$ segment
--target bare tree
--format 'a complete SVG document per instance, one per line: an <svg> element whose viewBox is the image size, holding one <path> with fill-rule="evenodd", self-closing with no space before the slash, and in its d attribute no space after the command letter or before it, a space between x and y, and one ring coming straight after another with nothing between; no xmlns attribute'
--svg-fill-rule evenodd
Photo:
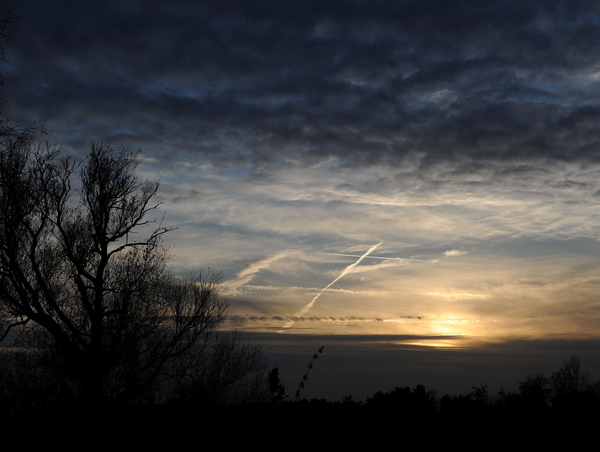
<svg viewBox="0 0 600 452"><path fill-rule="evenodd" d="M48 368L52 367L57 380L74 382L86 403L98 404L108 397L129 400L150 398L165 381L186 375L210 342L207 337L224 318L227 305L218 295L219 275L204 272L193 278L184 279L170 275L165 266L168 255L161 239L170 229L153 222L152 216L158 206L153 202L160 183L140 180L135 173L140 161L138 155L124 148L114 149L101 143L93 143L88 158L80 165L50 145L36 146L31 139L14 139L3 142L0 152L0 339L28 346L31 355ZM71 181L79 175L79 188L74 191Z"/></svg>
<svg viewBox="0 0 600 452"><path fill-rule="evenodd" d="M188 364L185 378L174 379L170 381L171 387L166 392L168 402L190 404L219 404L223 405L232 404L262 402L268 400L267 375L267 366L260 344L254 342L242 333L235 331L228 331L207 336L208 342L207 352L195 355L192 362Z"/></svg>
<svg viewBox="0 0 600 452"><path fill-rule="evenodd" d="M565 360L562 367L557 371L552 373L550 378L550 382L555 402L565 399L572 399L577 397L592 389L592 384L589 372L581 367L579 356L571 355L568 360Z"/></svg>

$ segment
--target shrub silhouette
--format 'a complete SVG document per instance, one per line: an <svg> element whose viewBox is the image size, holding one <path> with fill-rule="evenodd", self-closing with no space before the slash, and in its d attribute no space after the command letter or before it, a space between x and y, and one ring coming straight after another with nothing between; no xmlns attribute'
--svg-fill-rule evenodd
<svg viewBox="0 0 600 452"><path fill-rule="evenodd" d="M301 389L304 389L305 385L305 381L309 380L308 379L308 375L310 371L313 367L314 362L324 350L324 346L322 346L318 351L318 352L314 354L312 359L310 363L309 363L306 371L299 385L298 389L295 394L295 400L298 401L300 397Z"/></svg>

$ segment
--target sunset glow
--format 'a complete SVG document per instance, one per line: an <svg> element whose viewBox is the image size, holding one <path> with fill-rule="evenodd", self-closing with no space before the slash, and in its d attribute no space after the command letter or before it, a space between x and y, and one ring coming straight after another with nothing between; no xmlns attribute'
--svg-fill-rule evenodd
<svg viewBox="0 0 600 452"><path fill-rule="evenodd" d="M568 8L568 2L417 2L403 1L359 2L288 2L259 7L257 1L195 2L87 2L63 4L51 0L15 6L19 31L3 71L10 119L20 125L42 124L48 133L39 138L61 143L64 152L83 157L92 139L142 149L141 177L159 181L160 222L178 228L165 236L175 274L207 267L223 273L221 292L230 302L225 328L233 327L267 337L273 348L296 337L335 337L349 345L351 336L381 336L387 347L472 350L523 341L554 341L561 359L574 351L559 341L598 341L600 333L600 45L597 7ZM359 339L346 347L362 351Z"/></svg>

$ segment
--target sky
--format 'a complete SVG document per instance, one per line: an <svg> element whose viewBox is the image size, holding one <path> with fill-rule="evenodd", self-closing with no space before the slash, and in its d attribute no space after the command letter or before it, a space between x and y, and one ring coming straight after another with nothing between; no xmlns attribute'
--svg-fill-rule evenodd
<svg viewBox="0 0 600 452"><path fill-rule="evenodd" d="M307 387L306 396L338 398L350 393L364 397L376 391L424 383L443 391L462 391L481 383L511 388L529 373L555 371L570 354L578 354L595 377L600 377L600 277L600 7L596 1L381 1L321 0L91 1L23 0L13 5L17 29L0 70L9 107L3 112L14 124L44 126L40 139L60 143L64 152L84 157L91 139L142 150L141 177L160 180L158 199L167 225L179 228L167 235L173 271L182 273L208 267L223 274L221 292L231 303L226 325L249 332L262 341L290 390L320 345L327 346L311 374L324 380Z"/></svg>

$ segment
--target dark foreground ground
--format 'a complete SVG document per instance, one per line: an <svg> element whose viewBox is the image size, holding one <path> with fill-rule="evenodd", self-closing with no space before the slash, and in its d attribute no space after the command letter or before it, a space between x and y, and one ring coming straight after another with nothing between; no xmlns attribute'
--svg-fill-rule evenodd
<svg viewBox="0 0 600 452"><path fill-rule="evenodd" d="M364 404L351 401L331 402L320 400L229 407L132 405L107 407L100 409L71 408L52 412L23 412L12 414L3 413L0 417L3 444L13 443L31 447L55 445L80 448L92 446L107 447L183 447L190 450L256 446L269 448L298 450L331 448L357 450L375 447L397 450L501 450L512 449L557 450L566 447L595 447L600 417L600 398L592 393L551 406L521 399L515 394L490 399L475 387L473 393L465 396L447 396L436 398L422 387L412 388L397 388L389 393L378 393Z"/></svg>

